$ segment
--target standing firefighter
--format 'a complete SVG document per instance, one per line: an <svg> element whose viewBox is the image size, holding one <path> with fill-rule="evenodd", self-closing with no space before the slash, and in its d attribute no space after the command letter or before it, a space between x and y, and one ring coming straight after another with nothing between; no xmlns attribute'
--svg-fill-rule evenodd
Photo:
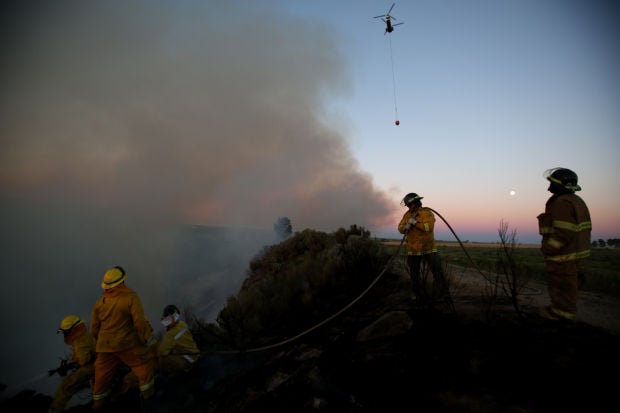
<svg viewBox="0 0 620 413"><path fill-rule="evenodd" d="M448 286L444 276L434 237L434 229L435 217L430 208L422 207L422 197L415 193L408 193L401 202L401 206L406 206L408 209L403 216L398 226L398 232L406 234L407 264L409 268L412 285L412 289L417 301L423 302L428 301L429 296L426 286L426 274L422 275L422 261L424 260L433 275L433 282L430 297L436 299L449 297Z"/></svg>
<svg viewBox="0 0 620 413"><path fill-rule="evenodd" d="M88 331L85 322L75 315L68 315L61 322L56 334L63 334L65 344L72 346L72 354L67 360L63 360L60 367L49 371L50 375L57 373L62 376L67 376L59 386L50 407L50 412L62 412L66 405L75 394L81 390L90 387L94 372L95 349L93 337ZM74 369L68 376L67 375L68 371Z"/></svg>
<svg viewBox="0 0 620 413"><path fill-rule="evenodd" d="M590 239L592 225L588 208L585 203L575 192L581 190L576 172L565 168L555 168L545 171L544 176L550 183L548 189L553 195L546 201L545 212L538 216L539 232L542 236L541 249L546 262L546 272L548 280L548 291L551 305L541 309L541 317L553 320L576 320L577 306L578 273L583 260L590 256Z"/></svg>
<svg viewBox="0 0 620 413"><path fill-rule="evenodd" d="M150 347L156 343L151 325L145 315L141 301L136 292L125 285L126 273L122 267L117 266L108 270L104 275L102 284L103 292L102 296L94 305L91 317L91 326L96 345L97 356L95 364L95 378L93 390L93 410L101 410L104 406L104 401L111 392L116 371L121 363L129 367L138 379L144 410L150 410L150 401L154 393L154 357Z"/></svg>

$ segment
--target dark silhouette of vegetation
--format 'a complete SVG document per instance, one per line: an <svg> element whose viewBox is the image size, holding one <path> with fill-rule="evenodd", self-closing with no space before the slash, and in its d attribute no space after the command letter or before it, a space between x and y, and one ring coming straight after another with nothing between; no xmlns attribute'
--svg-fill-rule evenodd
<svg viewBox="0 0 620 413"><path fill-rule="evenodd" d="M348 229L341 228L331 234L307 229L280 243L266 248L265 253L250 262L247 277L238 295L228 297L226 305L219 313L216 324L208 328L209 334L222 340L221 344L225 344L233 348L242 349L265 345L298 333L337 311L361 293L380 272L390 258L382 243L370 238L370 230L353 225Z"/></svg>
<svg viewBox="0 0 620 413"><path fill-rule="evenodd" d="M618 248L620 245L620 239L613 239L611 238L606 240L606 241L601 238L597 239L599 240L592 240L590 245L594 248L603 248L607 247Z"/></svg>
<svg viewBox="0 0 620 413"><path fill-rule="evenodd" d="M397 251L370 237L370 231L354 225L330 234L306 229L275 245L269 246L249 263L247 277L237 295L230 297L214 323L204 321L188 306L182 312L204 356L195 374L177 382L157 381L157 411L268 411L272 412L311 411L365 412L398 411L405 404L418 411L449 412L494 412L521 411L553 412L562 410L601 411L615 401L614 384L608 377L620 368L619 337L581 322L574 325L555 324L526 313L515 300L528 281L530 263L543 260L536 249L518 249L517 233L502 221L499 228L500 242L495 248L472 248L472 255L488 273L496 274L489 282L488 320L411 304L409 278L400 260L390 261ZM246 351L294 337L354 301L389 266L389 272L358 302L321 329L274 351ZM52 398L26 391L10 399L0 401L1 412L46 412ZM618 267L616 250L601 249L593 253L595 269ZM115 400L109 411L140 411L138 394ZM469 294L462 303L455 293L459 311L477 304ZM68 409L73 413L90 412L88 401ZM500 317L502 297L505 312L515 317ZM570 398L557 398L560 393L572 394Z"/></svg>
<svg viewBox="0 0 620 413"><path fill-rule="evenodd" d="M523 318L523 313L519 301L519 297L523 289L531 278L529 268L521 263L517 254L518 250L517 233L516 229L509 230L509 224L501 219L498 233L500 240L500 246L497 251L497 256L496 269L498 285L501 285L502 291L510 300L517 314Z"/></svg>

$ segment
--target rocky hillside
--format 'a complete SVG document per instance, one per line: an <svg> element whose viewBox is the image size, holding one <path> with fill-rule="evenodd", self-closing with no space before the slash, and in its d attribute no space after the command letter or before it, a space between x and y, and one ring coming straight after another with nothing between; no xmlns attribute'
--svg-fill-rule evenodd
<svg viewBox="0 0 620 413"><path fill-rule="evenodd" d="M206 411L299 411L378 412L412 410L439 412L553 412L565 410L595 411L615 401L615 386L610 379L620 366L619 336L582 323L567 325L543 321L532 315L523 319L515 317L508 305L497 309L492 319L483 317L480 312L471 313L472 297L467 300L468 314L460 313L460 301L455 297L455 313L448 305L438 304L429 309L412 306L407 278L393 274L381 281L367 296L339 318L300 341L268 354L245 356L251 367L223 379L201 395Z"/></svg>
<svg viewBox="0 0 620 413"><path fill-rule="evenodd" d="M518 317L510 304L497 298L491 309L484 293L462 295L456 287L452 301L420 306L411 301L409 281L400 260L392 260L390 268L366 294L340 315L300 338L262 351L234 351L226 353L207 346L200 368L182 383L167 383L160 379L155 404L157 412L379 412L404 411L443 412L523 412L602 411L617 402L615 376L620 367L620 335L582 322L571 324L545 321L535 316L535 308L524 305L524 315ZM17 398L2 402L1 411L46 411L44 396L23 393ZM119 399L111 406L114 411L139 411L137 394L127 398ZM88 411L88 405L71 407L72 412ZM286 337L272 339L275 344Z"/></svg>

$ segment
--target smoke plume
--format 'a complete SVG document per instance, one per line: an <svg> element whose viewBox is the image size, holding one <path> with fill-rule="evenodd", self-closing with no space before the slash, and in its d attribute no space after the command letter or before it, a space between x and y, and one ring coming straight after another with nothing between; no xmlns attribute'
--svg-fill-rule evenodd
<svg viewBox="0 0 620 413"><path fill-rule="evenodd" d="M128 272L127 284L139 293L153 323L165 303L198 300L197 290L217 283L221 295L233 292L248 261L270 237L237 234L222 238L219 250L179 251L193 244L179 228L183 224L270 230L278 217L290 217L294 232L306 228L330 231L356 223L370 229L392 220L389 202L353 158L345 135L347 127L328 110L328 101L345 99L352 91L350 71L333 29L317 21L286 16L269 2L171 1L46 1L3 2L0 23L2 37L0 74L4 90L0 97L0 234L3 313L0 317L4 330L1 382L16 383L52 368L68 349L54 333L63 316L74 313L89 321L91 307L102 292L99 285L106 268L122 264ZM212 261L229 263L209 270ZM179 262L179 257L194 258L194 262Z"/></svg>

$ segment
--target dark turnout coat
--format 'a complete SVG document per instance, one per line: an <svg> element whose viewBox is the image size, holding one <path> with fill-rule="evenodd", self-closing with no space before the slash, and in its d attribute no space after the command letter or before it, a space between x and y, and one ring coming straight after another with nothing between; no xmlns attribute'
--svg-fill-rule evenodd
<svg viewBox="0 0 620 413"><path fill-rule="evenodd" d="M592 225L589 211L584 201L578 196L572 193L554 195L549 198L545 207L545 212L538 216L539 232L542 236L541 249L546 261L562 262L583 259L590 255L590 241Z"/></svg>

